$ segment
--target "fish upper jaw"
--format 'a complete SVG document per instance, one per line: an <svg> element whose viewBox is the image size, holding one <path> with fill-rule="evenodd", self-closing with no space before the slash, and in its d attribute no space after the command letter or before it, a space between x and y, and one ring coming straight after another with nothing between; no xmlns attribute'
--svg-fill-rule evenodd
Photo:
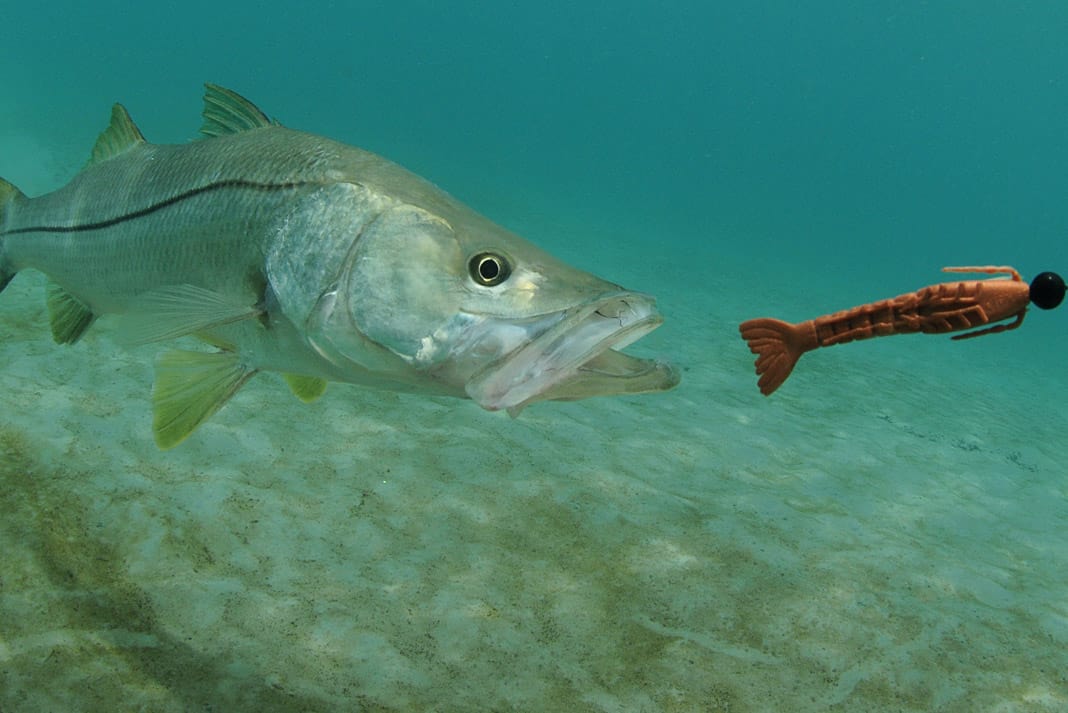
<svg viewBox="0 0 1068 713"><path fill-rule="evenodd" d="M522 344L472 375L464 387L469 396L487 410L507 410L514 416L529 403L550 399L572 400L591 396L666 390L679 383L678 373L673 367L653 360L635 358L618 351L658 327L662 322L653 298L643 294L622 291L602 296L588 303L551 315L551 324Z"/></svg>

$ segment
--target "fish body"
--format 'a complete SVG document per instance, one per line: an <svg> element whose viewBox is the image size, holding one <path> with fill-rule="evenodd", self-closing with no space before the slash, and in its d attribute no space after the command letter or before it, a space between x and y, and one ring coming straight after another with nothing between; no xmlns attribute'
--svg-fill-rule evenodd
<svg viewBox="0 0 1068 713"><path fill-rule="evenodd" d="M130 342L156 342L194 334L214 350L169 352L158 361L154 394L154 431L160 447L175 446L211 415L257 371L281 371L298 396L311 401L332 381L473 398L487 410L508 409L513 415L533 401L669 389L679 381L677 371L664 363L633 358L616 351L661 324L653 299L572 268L477 213L423 179L372 152L279 125L238 94L209 83L205 99L205 139L180 146L147 143L122 106L114 106L111 123L98 140L88 166L66 186L32 199L0 179L0 290L20 269L38 269L50 278L48 301L54 339L62 343L76 342L99 314L121 314Z"/></svg>

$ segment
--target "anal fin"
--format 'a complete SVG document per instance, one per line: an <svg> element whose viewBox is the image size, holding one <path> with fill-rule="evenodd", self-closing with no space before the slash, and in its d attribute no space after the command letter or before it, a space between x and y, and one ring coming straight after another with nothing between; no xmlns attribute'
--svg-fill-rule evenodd
<svg viewBox="0 0 1068 713"><path fill-rule="evenodd" d="M162 449L169 449L179 444L226 403L256 371L244 366L236 353L225 351L213 352L171 351L163 354L157 361L155 386L153 392L153 429L157 445Z"/></svg>
<svg viewBox="0 0 1068 713"><path fill-rule="evenodd" d="M312 402L322 396L327 386L327 382L320 378L288 373L284 373L283 377L293 393L302 401L306 403Z"/></svg>
<svg viewBox="0 0 1068 713"><path fill-rule="evenodd" d="M70 344L76 342L84 333L95 319L95 315L89 307L61 287L53 283L49 283L47 294L47 304L50 317L51 330L56 343L63 344Z"/></svg>

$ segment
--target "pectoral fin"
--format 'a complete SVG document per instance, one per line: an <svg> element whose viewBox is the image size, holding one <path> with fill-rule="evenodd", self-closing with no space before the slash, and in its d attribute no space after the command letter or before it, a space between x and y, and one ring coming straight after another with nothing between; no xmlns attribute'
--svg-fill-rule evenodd
<svg viewBox="0 0 1068 713"><path fill-rule="evenodd" d="M153 429L157 445L162 449L172 448L181 442L228 401L255 372L243 365L237 354L225 351L215 352L172 351L161 355L156 366L156 379L153 394Z"/></svg>
<svg viewBox="0 0 1068 713"><path fill-rule="evenodd" d="M319 378L287 373L282 375L293 393L303 402L309 403L321 397L327 386L327 382Z"/></svg>
<svg viewBox="0 0 1068 713"><path fill-rule="evenodd" d="M76 342L83 334L96 317L89 307L65 290L54 283L49 283L47 293L47 304L50 317L51 330L55 342L61 344L70 344Z"/></svg>
<svg viewBox="0 0 1068 713"><path fill-rule="evenodd" d="M164 286L139 295L125 318L122 333L123 340L133 345L168 340L216 328L262 315L262 310L255 305L239 302L228 296L190 284Z"/></svg>

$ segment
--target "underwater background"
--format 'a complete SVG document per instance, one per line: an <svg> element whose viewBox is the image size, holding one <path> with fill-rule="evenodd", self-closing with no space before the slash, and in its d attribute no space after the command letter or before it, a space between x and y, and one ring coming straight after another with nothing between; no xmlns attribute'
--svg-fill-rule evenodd
<svg viewBox="0 0 1068 713"><path fill-rule="evenodd" d="M6 7L0 37L0 175L32 196L58 188L82 167L114 101L122 101L150 142L183 142L196 135L204 80L234 88L288 126L349 142L389 157L574 265L658 298L666 324L627 351L670 360L684 370L681 386L666 394L533 405L515 421L463 401L332 385L318 403L302 405L274 374L255 379L181 447L161 453L152 442L149 398L156 347L122 348L107 318L69 349L51 344L40 274L19 274L0 300L0 711L768 711L1059 711L1068 709L1067 315L1031 309L1021 330L959 343L940 335L879 339L811 353L773 397L761 397L738 322L763 315L798 321L942 281L942 265L1014 265L1028 280L1042 270L1068 271L1068 44L1068 4L992 2L544 2L22 3Z"/></svg>

